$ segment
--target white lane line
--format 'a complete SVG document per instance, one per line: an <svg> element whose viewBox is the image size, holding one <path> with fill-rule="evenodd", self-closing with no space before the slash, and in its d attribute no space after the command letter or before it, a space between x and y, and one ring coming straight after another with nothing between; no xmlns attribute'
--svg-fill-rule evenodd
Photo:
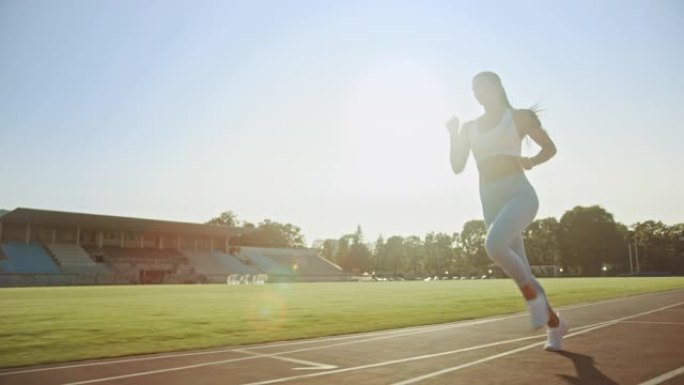
<svg viewBox="0 0 684 385"><path fill-rule="evenodd" d="M433 358L460 353L493 347L511 343L519 342L544 337L544 335L537 335L526 337L501 341L448 351L404 358L376 363L340 369L314 375L310 375L296 376L246 384L244 385L258 385L275 383L287 381L294 379L298 379L318 376L323 375L355 371L372 368L391 365L401 363ZM593 324L577 328L581 329L597 327ZM542 344L542 342L536 342L530 346L537 346ZM604 323L599 324L603 325Z"/></svg>
<svg viewBox="0 0 684 385"><path fill-rule="evenodd" d="M649 324L668 325L684 325L684 322L670 322L650 321L622 321L619 323L636 324Z"/></svg>
<svg viewBox="0 0 684 385"><path fill-rule="evenodd" d="M333 370L325 372L312 374L286 377L245 384L243 385L259 385L276 383L333 374L349 372L390 365L432 358L454 354L482 349L526 340L539 338L543 336L540 335L496 342L487 344L480 345L449 351L405 358L357 366ZM534 345L541 344L541 342L539 342Z"/></svg>
<svg viewBox="0 0 684 385"><path fill-rule="evenodd" d="M401 363L433 358L443 356L466 352L518 342L545 337L544 335L531 336L501 341L448 351L428 354L381 362L334 370L328 372L311 375L305 375L282 378L246 384L243 385L257 385L275 383L287 381L294 379L298 379L345 372L354 371L390 365ZM607 323L613 323L612 321L608 321L597 324L586 325L581 327L575 328L576 330L590 328ZM540 345L542 342L538 342L533 345Z"/></svg>
<svg viewBox="0 0 684 385"><path fill-rule="evenodd" d="M268 357L287 354L317 350L346 345L400 337L431 332L446 329L452 329L481 324L497 321L505 318L500 319L482 320L467 322L463 322L446 327L444 326L432 328L428 330L419 329L411 332L399 333L375 333L371 335L381 335L378 337L359 339L338 343L322 345L306 348L268 354L264 354L258 357L244 358L233 359L236 361L240 361L262 357ZM237 349L233 348L217 351L203 352L182 353L170 355L116 360L104 362L99 362L52 367L23 370L0 373L0 376L16 374L21 374L53 370L105 365L110 364L133 362L159 359L164 358L174 358L188 356L236 352L236 350L245 351L254 349L248 348ZM339 338L344 339L360 338L357 336L351 336L348 338ZM216 362L234 362L230 360L213 361Z"/></svg>
<svg viewBox="0 0 684 385"><path fill-rule="evenodd" d="M541 345L541 343L527 345L527 346L477 360L464 364L444 369L416 377L392 384L393 385L406 385L415 383L424 380L469 367L482 363L520 352ZM564 338L568 338L616 324L625 320L653 313L684 304L684 302L680 302L680 303L629 316L617 318L611 322L601 325L600 325L577 332L569 334Z"/></svg>
<svg viewBox="0 0 684 385"><path fill-rule="evenodd" d="M276 354L286 354L296 352L320 349L355 343L360 343L382 339L386 339L443 330L448 329L452 329L494 322L511 318L519 317L521 315L512 315L505 317L477 320L460 321L456 323L452 323L445 325L439 325L390 330L339 337L326 338L315 340L297 341L290 343L285 343L274 346L261 346L240 348L239 350L254 350L260 348L278 347L310 343L354 339L358 340L347 342L318 346L311 348L275 353ZM201 355L219 354L235 352L235 348L199 352L177 353L173 354L159 355L148 357L139 357L127 359L117 359L108 361L66 365L32 369L3 372L0 372L0 376L55 370L107 365L122 363L163 359L171 359L181 357ZM358 338L380 335L379 337L360 339Z"/></svg>
<svg viewBox="0 0 684 385"><path fill-rule="evenodd" d="M338 366L326 364L310 361L280 356L274 355L270 355L258 353L242 350L234 350L238 352L245 354L262 358L270 358L284 361L292 363L303 364L307 367L298 367L292 369L294 370L328 370L337 368Z"/></svg>
<svg viewBox="0 0 684 385"><path fill-rule="evenodd" d="M221 351L180 353L170 355L147 357L139 357L127 359L119 359L110 361L75 364L51 367L40 368L5 372L0 373L0 376L23 374L37 372L68 369L77 368L108 365L153 360L190 356L210 354L225 353L233 352L234 349L226 349ZM242 360L245 358L241 358L238 360Z"/></svg>
<svg viewBox="0 0 684 385"><path fill-rule="evenodd" d="M679 368L663 374L659 376L644 382L638 385L656 385L676 377L679 375L684 374L684 366L683 366Z"/></svg>
<svg viewBox="0 0 684 385"><path fill-rule="evenodd" d="M245 350L252 350L274 348L297 345L343 340L365 338L371 336L380 335L384 337L362 339L354 343L360 343L382 339L406 336L410 335L483 324L526 316L528 312L521 312L505 316L475 320L465 320L444 324L424 326L419 326L397 329L376 331L344 336L324 337L299 341L266 343L253 346L246 345L240 349ZM220 354L233 352L235 347L223 349L195 352L164 354L147 357L139 357L84 363L20 370L0 372L0 376L23 374L37 372L78 368L144 361L167 359L200 355ZM556 308L562 310L579 308L637 299L653 296L677 293L684 290L679 289L671 291L649 293L626 297L617 298L596 302L572 305ZM276 354L287 354L292 352L282 352ZM339 346L339 344L332 344L331 347ZM307 350L297 350L296 352ZM325 348L325 346L316 348Z"/></svg>
<svg viewBox="0 0 684 385"><path fill-rule="evenodd" d="M478 349L495 346L522 340L543 337L545 335L526 337L513 340L502 341L446 352L437 353L383 362L333 370L325 372L294 376L284 377L262 381L249 383L243 385L262 385L285 382L289 381L322 376L339 373L354 371L412 361L452 354ZM676 304L632 315L590 325L586 325L574 330L583 329L583 330L572 333L566 336L566 338L578 335L608 326L613 325L622 320L633 318L663 310L668 308L683 305L684 301ZM478 363L487 361L542 345L545 342L538 342L493 356L477 360L467 364L459 365L459 369L464 367L475 365ZM434 376L458 369L449 368L435 373ZM420 380L425 376L415 377ZM397 384L410 383L412 382L402 382ZM430 376L431 374L425 375Z"/></svg>
<svg viewBox="0 0 684 385"><path fill-rule="evenodd" d="M254 353L259 355L255 356L207 362L198 364L141 372L131 373L124 375L101 378L97 378L78 382L63 384L64 385L76 385L102 382L127 378L144 376L154 374L158 374L172 371L176 371L214 365L219 365L228 363L263 358L268 358L279 357L284 354L290 354L315 350L355 343L359 341L349 341L336 344L314 347L300 349L270 354L264 354ZM450 352L431 354L421 357L429 358L447 354L452 354L464 351L474 350L514 342L543 337L543 335L532 336L475 346ZM377 337L375 338L366 340L376 340L390 337ZM414 360L417 358L410 358L408 360ZM345 371L348 369L339 369ZM398 361L400 362L406 359Z"/></svg>
<svg viewBox="0 0 684 385"><path fill-rule="evenodd" d="M191 369L202 367L249 360L257 359L261 357L250 356L241 358L218 361L207 362L198 364L175 367L158 370L155 370L143 372L139 372L123 375L121 375L82 381L62 384L65 385L75 385L86 384L109 381L142 376L161 373Z"/></svg>
<svg viewBox="0 0 684 385"><path fill-rule="evenodd" d="M464 364L434 372L421 376L395 383L391 385L403 385L410 384L451 372L473 366L482 363L490 361L524 351L528 350L535 347L541 346L544 342L539 342L531 344L522 347L497 354L473 361ZM567 338L582 334L614 324L616 322L611 322L599 325L577 332L566 335L564 338Z"/></svg>

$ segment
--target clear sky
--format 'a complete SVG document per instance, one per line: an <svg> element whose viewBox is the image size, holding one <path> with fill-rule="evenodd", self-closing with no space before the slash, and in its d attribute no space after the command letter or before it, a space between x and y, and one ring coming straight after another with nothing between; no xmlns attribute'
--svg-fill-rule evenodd
<svg viewBox="0 0 684 385"><path fill-rule="evenodd" d="M470 78L481 70L494 70L500 74L514 107L526 107L538 102L545 109L540 118L560 150L554 159L527 174L541 197L538 217L558 217L576 205L600 204L626 225L650 218L672 224L684 221L684 4L679 1L249 1L56 1L0 0L0 208L26 207L197 222L205 221L225 210L233 210L240 219L256 223L266 218L300 226L309 245L316 239L342 236L361 225L369 242L379 235L422 235L430 231L458 232L466 220L482 218L474 159L461 176L450 173L448 136L443 124L453 113L468 121L482 112L471 93ZM527 155L538 149L524 146Z"/></svg>

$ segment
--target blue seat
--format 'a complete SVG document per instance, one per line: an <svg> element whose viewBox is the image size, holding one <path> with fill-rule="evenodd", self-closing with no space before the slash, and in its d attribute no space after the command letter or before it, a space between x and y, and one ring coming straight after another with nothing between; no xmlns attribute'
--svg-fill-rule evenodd
<svg viewBox="0 0 684 385"><path fill-rule="evenodd" d="M250 266L246 265L234 257L230 255L217 251L215 251L211 254L218 260L226 267L229 272L240 274L260 274L261 272L257 268Z"/></svg>
<svg viewBox="0 0 684 385"><path fill-rule="evenodd" d="M17 242L10 242L2 245L3 251L7 259L0 259L0 268L6 273L31 274L61 274L58 268L52 259L47 253L43 247L37 244L29 244Z"/></svg>

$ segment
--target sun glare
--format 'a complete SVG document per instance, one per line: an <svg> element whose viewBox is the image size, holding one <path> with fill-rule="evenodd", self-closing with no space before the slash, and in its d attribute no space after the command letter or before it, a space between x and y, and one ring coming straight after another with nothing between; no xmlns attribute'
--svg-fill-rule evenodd
<svg viewBox="0 0 684 385"><path fill-rule="evenodd" d="M444 156L435 149L435 140L444 140L445 134L441 128L449 109L447 93L449 88L426 65L410 60L389 60L370 68L359 81L350 99L345 127L355 144L350 165L353 169L349 174L362 186L365 193L384 195L389 192L396 194L411 188L406 182L410 179L414 182L430 178L436 171L434 165Z"/></svg>

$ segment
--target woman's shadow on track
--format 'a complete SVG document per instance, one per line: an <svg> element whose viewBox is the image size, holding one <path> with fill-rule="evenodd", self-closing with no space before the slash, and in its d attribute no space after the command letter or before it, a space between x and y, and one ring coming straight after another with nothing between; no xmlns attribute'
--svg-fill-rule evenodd
<svg viewBox="0 0 684 385"><path fill-rule="evenodd" d="M588 385L592 384L601 385L619 385L617 382L611 379L604 374L595 366L593 357L586 355L564 351L558 351L556 353L572 360L577 373L577 377L561 374L557 375L571 385Z"/></svg>

